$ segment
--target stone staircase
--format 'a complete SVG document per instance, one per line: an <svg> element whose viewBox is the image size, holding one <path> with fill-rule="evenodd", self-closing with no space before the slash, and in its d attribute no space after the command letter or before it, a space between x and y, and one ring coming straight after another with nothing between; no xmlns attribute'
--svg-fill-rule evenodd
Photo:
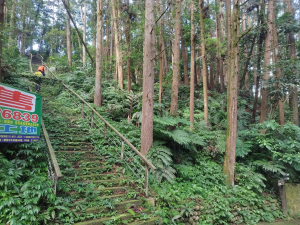
<svg viewBox="0 0 300 225"><path fill-rule="evenodd" d="M78 225L143 224L151 225L157 224L158 218L153 216L153 207L151 208L143 192L137 186L134 179L123 175L122 161L116 151L114 151L114 146L110 146L109 141L101 141L102 145L95 147L98 137L95 137L95 133L100 131L89 128L89 121L85 121L80 117L80 113L74 114L68 114L72 105L72 103L60 102L56 96L46 96L50 87L42 86L43 104L43 118L63 176L63 178L57 182L57 195L62 197L68 201L68 207L74 214L74 222ZM55 221L60 224L65 224L67 221Z"/></svg>

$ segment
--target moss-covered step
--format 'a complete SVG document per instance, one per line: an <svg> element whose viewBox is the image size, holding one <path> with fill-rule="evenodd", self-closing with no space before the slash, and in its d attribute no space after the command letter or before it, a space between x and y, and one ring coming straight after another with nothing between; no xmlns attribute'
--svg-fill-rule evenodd
<svg viewBox="0 0 300 225"><path fill-rule="evenodd" d="M97 213L102 212L106 213L112 210L114 211L118 211L116 212L121 213L127 210L130 206L134 205L135 206L141 206L143 201L140 199L136 200L129 200L125 201L115 204L113 208L112 209L103 207L103 206L89 208L85 210L85 213L92 213L96 214Z"/></svg>
<svg viewBox="0 0 300 225"><path fill-rule="evenodd" d="M126 221L133 219L133 215L132 215L128 213L124 213L119 215L118 215L113 218L111 217L102 218L98 219L92 220L76 223L73 225L103 225L105 221L106 222L107 222L111 220L119 220L117 219L124 220L128 220Z"/></svg>
<svg viewBox="0 0 300 225"><path fill-rule="evenodd" d="M158 224L159 218L160 217L154 217L144 220L137 220L131 223L128 223L128 225L142 225L140 224L147 225L153 225Z"/></svg>

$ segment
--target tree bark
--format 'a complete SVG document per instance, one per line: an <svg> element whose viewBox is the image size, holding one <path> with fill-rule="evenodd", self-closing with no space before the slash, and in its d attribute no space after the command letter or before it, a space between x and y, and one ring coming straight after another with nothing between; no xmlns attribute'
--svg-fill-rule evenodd
<svg viewBox="0 0 300 225"><path fill-rule="evenodd" d="M185 85L189 85L189 81L188 66L188 62L187 51L185 47L183 36L182 23L181 24L181 30L180 34L181 38L181 46L182 56L182 60L184 72L184 83Z"/></svg>
<svg viewBox="0 0 300 225"><path fill-rule="evenodd" d="M102 73L102 50L103 22L103 9L102 0L98 0L97 3L97 37L96 56L96 66L95 85L94 104L99 107L101 106L101 93Z"/></svg>
<svg viewBox="0 0 300 225"><path fill-rule="evenodd" d="M167 55L165 47L165 45L163 37L162 38L162 44L163 50L162 48L163 52L163 59L166 73L170 72L169 71L169 68L167 59Z"/></svg>
<svg viewBox="0 0 300 225"><path fill-rule="evenodd" d="M71 35L70 18L68 14L67 13L66 28L66 35L67 49L68 61L70 68L72 65L72 57L71 40ZM69 8L69 0L65 0L65 2L68 8Z"/></svg>
<svg viewBox="0 0 300 225"><path fill-rule="evenodd" d="M195 73L195 40L194 42L195 36L194 15L194 2L192 1L190 6L191 14L191 64L190 83L190 119L191 127L189 128L193 129L194 123L194 99Z"/></svg>
<svg viewBox="0 0 300 225"><path fill-rule="evenodd" d="M254 48L256 37L257 36L255 36L252 41L251 47L248 56L246 52L247 50L246 45L244 48L244 53L246 58L246 62L244 67L244 71L240 82L240 89L242 89L242 88L245 83L246 90L249 90L249 87L247 83L248 81L248 68L250 61L252 53Z"/></svg>
<svg viewBox="0 0 300 225"><path fill-rule="evenodd" d="M293 114L293 123L298 126L299 126L299 121L298 102L298 90L297 86L293 88L292 92L292 96ZM294 32L290 32L288 35L288 41L290 45L290 50L291 60L295 60L296 56L295 41ZM294 10L292 7L292 5L291 0L287 0L287 8L288 12L290 12L294 19Z"/></svg>
<svg viewBox="0 0 300 225"><path fill-rule="evenodd" d="M87 48L86 43L84 42L80 32L79 31L77 27L75 22L72 17L68 7L66 5L65 1L63 0L62 1L67 12L73 24L78 36L79 36L79 37L81 41L84 46L84 47L90 58L93 65L94 65L94 60Z"/></svg>
<svg viewBox="0 0 300 225"><path fill-rule="evenodd" d="M118 5L116 2L116 0L112 0L112 11L114 27L115 41L116 59L116 67L118 80L118 84L121 89L123 89L123 75L122 58L122 53L120 49L120 36L118 33L118 28L117 17L119 9L118 10Z"/></svg>
<svg viewBox="0 0 300 225"><path fill-rule="evenodd" d="M176 0L175 17L175 28L174 26L175 32L175 37L173 49L174 56L173 67L173 71L172 90L171 102L170 113L171 115L176 116L177 112L178 97L179 83L179 79L180 59L180 46L179 42L180 36L181 14L180 16L181 10L181 0Z"/></svg>
<svg viewBox="0 0 300 225"><path fill-rule="evenodd" d="M10 29L9 36L9 40L8 44L10 45L12 43L13 29L14 31L15 21L15 11L17 0L13 0L12 5L10 16Z"/></svg>
<svg viewBox="0 0 300 225"><path fill-rule="evenodd" d="M154 93L154 63L152 60L155 56L154 47L154 43L155 39L154 32L151 31L155 25L154 4L154 0L145 0L145 37L143 65L143 93L142 116L141 141L141 154L146 155L151 147L153 142L153 115Z"/></svg>
<svg viewBox="0 0 300 225"><path fill-rule="evenodd" d="M269 72L268 68L270 64L272 45L272 22L273 14L274 0L269 0L268 3L268 29L266 39L264 57L264 69L265 69L263 78L262 97L261 104L260 123L262 123L266 120L267 114L267 95L268 93L266 87L269 77Z"/></svg>
<svg viewBox="0 0 300 225"><path fill-rule="evenodd" d="M130 68L131 66L130 43L130 23L129 0L126 0L126 2L128 9L127 14L126 29L125 33L127 48L127 91L130 92L131 88L131 72Z"/></svg>
<svg viewBox="0 0 300 225"><path fill-rule="evenodd" d="M220 79L220 91L223 92L224 90L224 82L223 65L223 60L221 56L222 35L221 31L221 27L220 20L221 14L219 11L216 15L216 35L218 40L217 41L217 66ZM221 10L221 5L219 1L220 0L215 0L216 5L218 5L220 12Z"/></svg>
<svg viewBox="0 0 300 225"><path fill-rule="evenodd" d="M87 7L86 0L85 0L84 5L84 12L82 12L82 6L81 9L81 14L83 26L83 42L86 43L86 19L87 21L86 13L87 9L86 9ZM86 65L86 50L85 48L82 49L83 51L82 59L83 63L84 68Z"/></svg>
<svg viewBox="0 0 300 225"><path fill-rule="evenodd" d="M278 46L278 41L277 30L275 22L275 7L273 7L272 20L271 22L272 24L273 45L273 59L275 63L276 64L280 59L279 51ZM284 106L283 99L279 99L278 101L279 119L279 123L280 125L284 125L285 124L284 111ZM278 68L276 68L275 76L278 78L276 79L280 79L281 75L281 70ZM277 87L280 88L280 86Z"/></svg>
<svg viewBox="0 0 300 225"><path fill-rule="evenodd" d="M202 70L203 87L204 105L204 120L206 123L207 125L208 121L208 95L207 97L208 90L207 68L206 64L205 45L204 28L203 13L202 9L204 4L203 0L199 0L200 12L200 21L201 39L201 52Z"/></svg>
<svg viewBox="0 0 300 225"><path fill-rule="evenodd" d="M255 120L257 108L258 100L259 85L260 79L261 61L261 55L262 47L264 36L264 27L261 25L264 24L264 17L265 5L264 0L261 0L261 10L258 9L257 13L258 19L258 23L261 27L258 41L257 46L257 50L258 54L257 59L257 67L256 65L257 73L257 77L253 80L255 80L255 94L253 106L252 115L252 120L254 124Z"/></svg>
<svg viewBox="0 0 300 225"><path fill-rule="evenodd" d="M236 150L237 128L237 105L238 83L239 70L238 57L238 45L239 13L239 4L238 0L233 0L233 13L231 16L231 21L230 26L226 26L232 28L227 31L230 35L230 39L228 39L228 45L230 48L229 50L231 55L228 58L230 59L228 67L230 67L230 73L228 73L227 101L227 121L226 142L224 162L223 171L226 176L226 180L228 185L234 185L234 171L236 156ZM226 4L230 3L230 0L226 0L225 4Z"/></svg>
<svg viewBox="0 0 300 225"><path fill-rule="evenodd" d="M160 52L162 52L164 48L163 43L163 38L162 31L163 33L162 24L162 19L160 19L159 22L159 36L158 53L160 54L159 57L159 103L162 103L163 83L164 70L163 61L163 53ZM157 5L159 12L160 16L162 14L161 5L160 7L160 2L161 1L157 0Z"/></svg>
<svg viewBox="0 0 300 225"><path fill-rule="evenodd" d="M215 85L214 81L213 66L213 60L211 57L210 67L209 65L210 71L210 90L213 91L214 91Z"/></svg>
<svg viewBox="0 0 300 225"><path fill-rule="evenodd" d="M231 8L231 1L229 0L225 0L226 19L226 28L227 40L231 40ZM232 42L228 41L227 42L227 49L226 66L227 74L230 74L230 65L229 67L231 54L230 51L231 50L230 43Z"/></svg>
<svg viewBox="0 0 300 225"><path fill-rule="evenodd" d="M3 78L2 77L2 50L3 42L2 44L3 37L3 33L2 31L4 26L3 22L4 24L4 12L5 0L0 0L0 31L1 29L0 36L0 82L1 82Z"/></svg>

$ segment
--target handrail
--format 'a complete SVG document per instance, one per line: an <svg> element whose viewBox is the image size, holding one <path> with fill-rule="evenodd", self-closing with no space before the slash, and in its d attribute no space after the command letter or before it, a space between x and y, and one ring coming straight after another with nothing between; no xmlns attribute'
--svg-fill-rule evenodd
<svg viewBox="0 0 300 225"><path fill-rule="evenodd" d="M56 195L56 186L57 180L64 176L61 173L56 157L52 146L51 143L48 133L44 124L44 122L42 118L41 119L41 125L48 148L48 152L49 152L52 164L54 168L54 173L55 177L53 178L54 184L54 192ZM28 87L31 93L32 91L32 90L30 86ZM49 161L49 158L48 159Z"/></svg>
<svg viewBox="0 0 300 225"><path fill-rule="evenodd" d="M48 148L50 156L54 169L55 174L57 178L61 178L62 176L57 160L52 146L50 141L48 133L45 127L43 119L41 117L41 123L44 135Z"/></svg>
<svg viewBox="0 0 300 225"><path fill-rule="evenodd" d="M117 134L125 143L127 143L130 148L146 163L151 169L156 170L156 167L142 154L120 133L108 122L91 106L75 92L62 82L62 86L63 85L70 91L75 95L86 105L98 116L101 120ZM60 80L57 76L52 73L47 66L46 66L48 70L57 80Z"/></svg>

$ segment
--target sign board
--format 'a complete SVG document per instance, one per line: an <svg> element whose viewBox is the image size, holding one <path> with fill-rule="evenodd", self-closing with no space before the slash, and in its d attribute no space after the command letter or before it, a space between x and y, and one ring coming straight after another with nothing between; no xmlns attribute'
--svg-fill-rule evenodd
<svg viewBox="0 0 300 225"><path fill-rule="evenodd" d="M42 101L42 96L38 95L28 92L19 90L4 84L0 83L0 142L14 143L23 142L35 142L39 141L40 137L41 123Z"/></svg>

